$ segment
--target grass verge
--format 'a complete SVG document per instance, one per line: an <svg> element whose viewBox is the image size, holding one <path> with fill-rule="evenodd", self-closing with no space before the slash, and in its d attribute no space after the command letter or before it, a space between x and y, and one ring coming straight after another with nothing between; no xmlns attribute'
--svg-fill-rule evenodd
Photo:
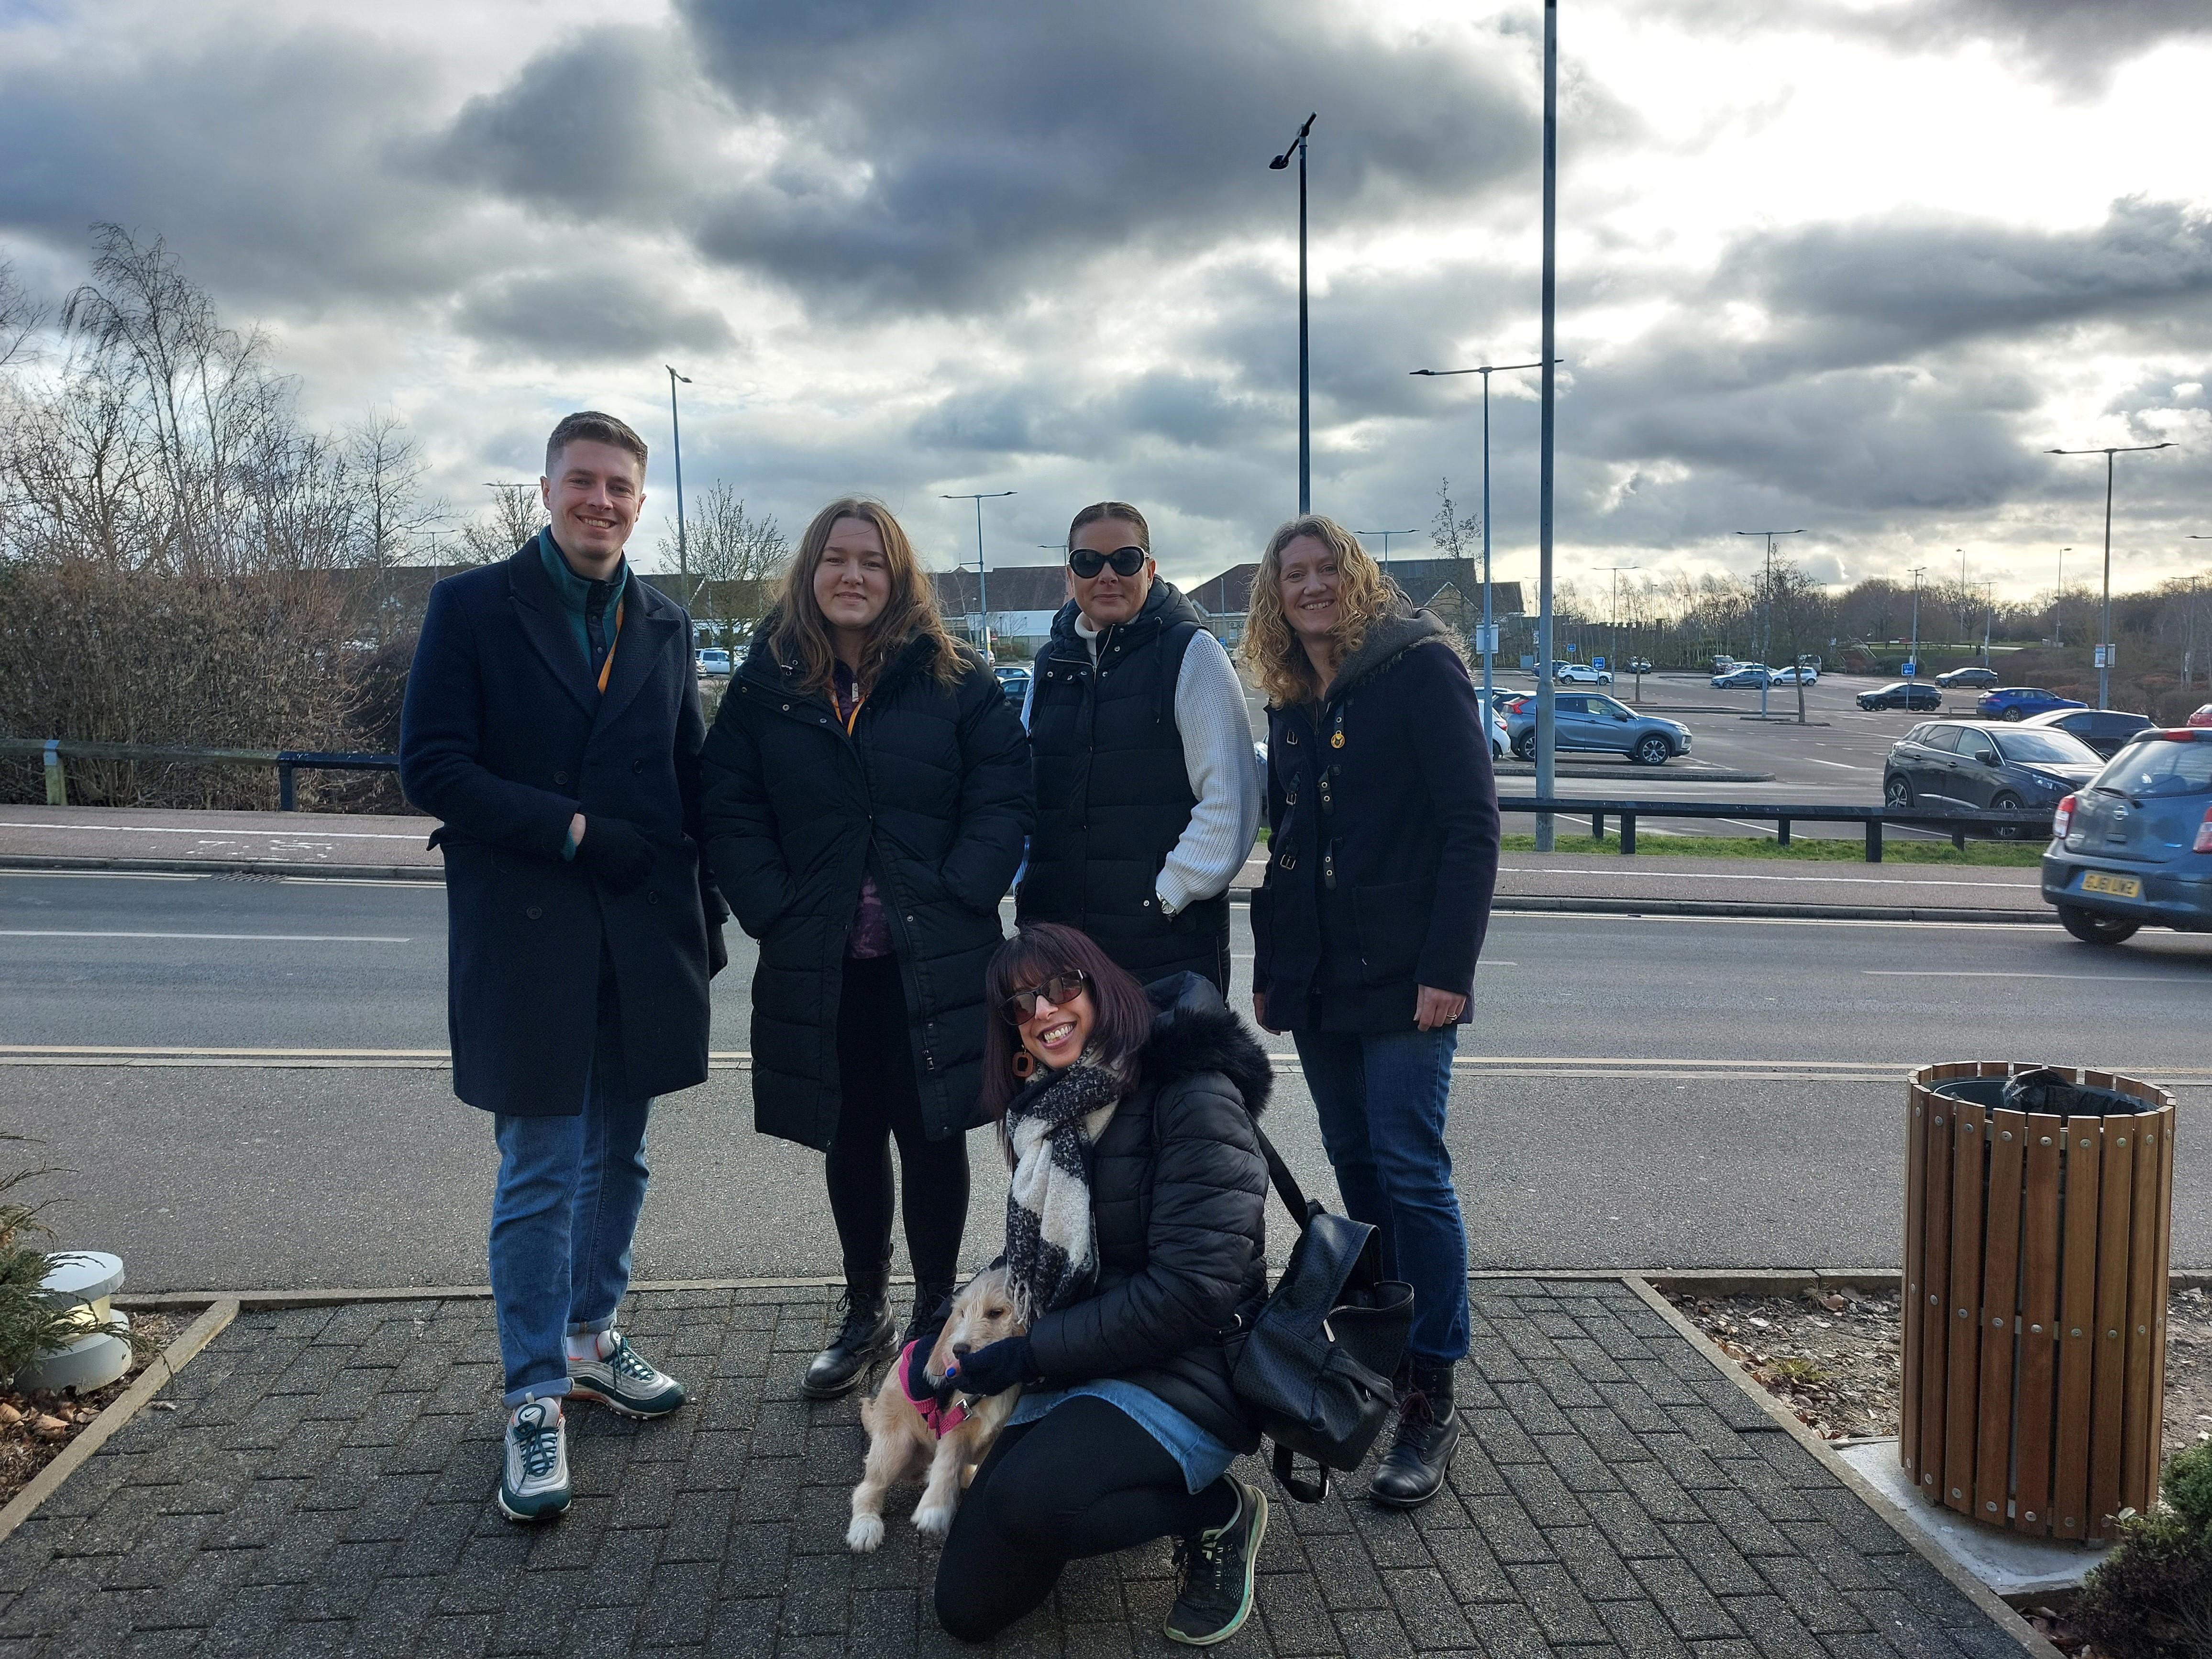
<svg viewBox="0 0 2212 1659"><path fill-rule="evenodd" d="M1770 837L1716 837L1657 835L1639 828L1637 855L1863 863L1864 848L1862 837L1814 839L1796 836L1786 848ZM2040 839L2023 843L1970 841L1963 851L1947 842L1907 841L1890 836L1884 841L1884 860L1891 863L2037 868L2045 843ZM1618 836L1610 833L1604 837L1558 835L1553 851L1563 853L1618 854ZM1503 852L1522 853L1536 851L1533 835L1507 834L1501 838Z"/></svg>

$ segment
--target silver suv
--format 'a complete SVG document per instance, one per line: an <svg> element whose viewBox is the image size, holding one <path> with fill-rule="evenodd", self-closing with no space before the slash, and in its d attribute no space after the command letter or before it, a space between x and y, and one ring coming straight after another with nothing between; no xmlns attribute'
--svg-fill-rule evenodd
<svg viewBox="0 0 2212 1659"><path fill-rule="evenodd" d="M1687 755L1692 744L1689 729L1680 722L1638 713L1605 694L1559 691L1554 694L1557 747L1561 750L1608 751L1625 754L1639 764L1660 765L1677 755ZM1505 723L1514 754L1525 761L1535 758L1537 698L1530 693L1512 704Z"/></svg>
<svg viewBox="0 0 2212 1659"><path fill-rule="evenodd" d="M2195 932L2212 931L2212 728L2147 729L2108 763L2085 788L2063 799L2054 813L2053 836L2041 862L2041 890L2069 933L2089 944L2117 945L2147 924Z"/></svg>

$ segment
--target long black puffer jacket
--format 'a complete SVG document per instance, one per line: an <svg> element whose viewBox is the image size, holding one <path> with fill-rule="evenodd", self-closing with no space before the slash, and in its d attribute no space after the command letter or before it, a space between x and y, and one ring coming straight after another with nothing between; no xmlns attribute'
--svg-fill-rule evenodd
<svg viewBox="0 0 2212 1659"><path fill-rule="evenodd" d="M1230 1383L1234 1358L1267 1291L1263 1223L1270 1182L1254 1124L1267 1101L1273 1077L1267 1054L1208 981L1186 973L1149 988L1160 1012L1143 1052L1138 1085L1122 1101L1093 1149L1092 1203L1101 1273L1093 1295L1039 1320L1030 1334L1033 1358L1048 1388L1115 1376L1139 1385L1236 1449L1257 1449L1261 1431Z"/></svg>
<svg viewBox="0 0 2212 1659"><path fill-rule="evenodd" d="M914 640L884 669L847 732L825 694L800 691L798 666L778 662L768 647L769 623L726 694L702 754L707 853L738 922L761 945L752 983L752 1081L758 1130L826 1151L836 1135L842 1095L836 1038L846 946L865 875L874 875L901 966L908 1027L903 1036L917 1079L925 1127L933 1140L963 1133L978 1123L985 967L1004 936L998 912L1034 820L1027 738L988 666L965 651L962 676L949 687L934 677L929 641Z"/></svg>

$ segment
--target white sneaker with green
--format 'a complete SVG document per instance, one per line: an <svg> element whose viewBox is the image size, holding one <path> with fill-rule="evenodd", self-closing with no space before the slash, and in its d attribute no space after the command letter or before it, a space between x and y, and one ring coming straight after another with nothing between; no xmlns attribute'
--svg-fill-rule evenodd
<svg viewBox="0 0 2212 1659"><path fill-rule="evenodd" d="M672 1413L686 1401L686 1391L681 1383L662 1373L636 1353L617 1330L611 1330L568 1339L568 1365L571 1383L569 1398L595 1401L625 1416L645 1420Z"/></svg>
<svg viewBox="0 0 2212 1659"><path fill-rule="evenodd" d="M514 1411L505 1438L502 1477L497 1496L498 1507L509 1520L531 1522L562 1513L570 1503L570 1481L565 1449L565 1422L559 1397L529 1400Z"/></svg>

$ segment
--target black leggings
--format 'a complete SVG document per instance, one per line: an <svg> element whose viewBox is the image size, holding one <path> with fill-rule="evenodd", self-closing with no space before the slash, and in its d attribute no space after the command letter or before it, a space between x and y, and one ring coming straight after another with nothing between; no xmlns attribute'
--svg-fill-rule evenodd
<svg viewBox="0 0 2212 1659"><path fill-rule="evenodd" d="M927 1136L911 1056L908 1016L897 957L846 959L837 1028L838 1058L842 1083L838 1126L825 1161L828 1190L849 1289L880 1296L888 1274L895 1205L890 1141L898 1143L908 1246L919 1285L937 1291L954 1280L969 1197L969 1172L963 1135L933 1141Z"/></svg>
<svg viewBox="0 0 2212 1659"><path fill-rule="evenodd" d="M936 1611L944 1630L963 1641L985 1641L1046 1601L1067 1561L1112 1553L1164 1537L1182 1537L1225 1523L1237 1510L1237 1492L1225 1475L1193 1496L1179 1465L1148 1431L1114 1405L1095 1397L1079 1396L1059 1405L1037 1421L1006 1430L983 1462L958 1508L940 1558L935 1584Z"/></svg>

